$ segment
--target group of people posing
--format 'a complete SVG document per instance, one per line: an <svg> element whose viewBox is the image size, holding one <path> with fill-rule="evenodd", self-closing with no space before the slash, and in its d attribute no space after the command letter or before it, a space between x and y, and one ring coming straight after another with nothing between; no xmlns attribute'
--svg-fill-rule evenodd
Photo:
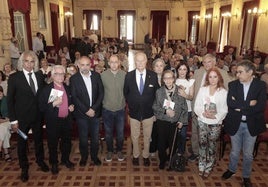
<svg viewBox="0 0 268 187"><path fill-rule="evenodd" d="M136 166L140 165L140 156L145 167L150 166L150 154L158 151L159 161L159 169L165 169L169 155L185 153L186 135L190 119L192 123L191 142L192 150L189 160L194 161L198 158L199 176L208 177L212 170L216 160L216 141L219 136L223 125L226 132L231 135L232 149L230 155L230 163L228 169L223 175L223 179L228 179L236 172L240 151L243 150L243 179L245 185L251 185L250 179L253 147L258 134L265 130L264 115L266 96L266 84L255 77L256 66L248 60L243 60L237 64L237 79L231 82L227 72L217 67L215 55L207 54L202 58L202 66L192 74L189 65L182 61L176 65L175 71L166 65L165 61L161 58L155 59L152 64L153 71L148 68L146 53L138 52L134 56L135 69L129 72L122 70L119 57L115 54L111 55L108 62L109 68L101 74L91 70L91 61L87 56L83 56L77 61L78 71L70 77L70 83L68 87L64 82L66 69L63 65L53 65L51 73L51 83L45 85L44 78L41 72L35 72L35 68L38 64L38 58L33 51L24 51L17 62L22 65L22 70L10 75L8 82L7 100L8 118L11 124L11 129L16 133L19 129L26 134L32 129L35 144L36 162L44 172L50 171L44 159L42 127L44 121L46 126L51 172L57 175L59 164L57 150L60 142L61 163L71 169L76 165L70 161L72 120L74 118L78 127L79 136L80 166L86 166L89 155L93 164L99 166L103 162L98 158L100 118L101 116L105 130L105 139L107 146L106 162L110 162L116 157L119 162L125 160L125 156L122 151L124 139L124 130L126 117L129 117L132 145L132 164ZM26 140L18 135L18 155L21 172L21 180L25 182L29 177L28 173L29 165L27 157ZM181 136L173 153L170 151L176 127ZM139 143L142 126L143 146L141 150ZM116 143L114 144L114 131L116 131ZM88 141L90 137L90 152L88 148ZM128 115L125 114L128 107Z"/></svg>

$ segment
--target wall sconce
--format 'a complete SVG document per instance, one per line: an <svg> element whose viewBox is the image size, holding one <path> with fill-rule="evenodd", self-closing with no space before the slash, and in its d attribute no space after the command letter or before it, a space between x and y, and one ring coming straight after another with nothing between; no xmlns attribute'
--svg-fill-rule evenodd
<svg viewBox="0 0 268 187"><path fill-rule="evenodd" d="M106 16L107 21L108 20L112 20L112 17L110 16Z"/></svg>
<svg viewBox="0 0 268 187"><path fill-rule="evenodd" d="M142 16L139 18L143 21L147 19L147 17L143 15L144 16Z"/></svg>
<svg viewBox="0 0 268 187"><path fill-rule="evenodd" d="M268 10L264 11L261 9L257 9L259 8L255 7L252 9L248 9L248 14L255 16L262 16L260 15L265 14L266 17L267 15L267 11Z"/></svg>
<svg viewBox="0 0 268 187"><path fill-rule="evenodd" d="M199 20L200 18L200 16L198 15L194 15L193 18L195 20Z"/></svg>
<svg viewBox="0 0 268 187"><path fill-rule="evenodd" d="M73 13L69 11L65 12L64 15L65 17L69 17L73 16Z"/></svg>
<svg viewBox="0 0 268 187"><path fill-rule="evenodd" d="M233 15L229 12L225 12L221 14L221 16L227 18L236 17L237 18L238 17L237 13L234 15Z"/></svg>
<svg viewBox="0 0 268 187"><path fill-rule="evenodd" d="M175 18L177 21L180 21L184 18L179 16Z"/></svg>
<svg viewBox="0 0 268 187"><path fill-rule="evenodd" d="M212 18L212 15L210 14L206 14L204 18L207 19L215 18L216 20L217 18L217 16L213 16Z"/></svg>

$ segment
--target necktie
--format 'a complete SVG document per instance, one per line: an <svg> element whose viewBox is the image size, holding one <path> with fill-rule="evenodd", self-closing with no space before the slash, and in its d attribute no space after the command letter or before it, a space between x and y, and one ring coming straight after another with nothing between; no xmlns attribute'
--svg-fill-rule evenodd
<svg viewBox="0 0 268 187"><path fill-rule="evenodd" d="M32 91L34 94L35 96L36 92L36 91L33 79L32 78L32 73L28 73L29 77L30 86L32 90Z"/></svg>
<svg viewBox="0 0 268 187"><path fill-rule="evenodd" d="M144 74L140 74L140 87L139 91L141 95L142 95L144 87L143 77L141 76Z"/></svg>

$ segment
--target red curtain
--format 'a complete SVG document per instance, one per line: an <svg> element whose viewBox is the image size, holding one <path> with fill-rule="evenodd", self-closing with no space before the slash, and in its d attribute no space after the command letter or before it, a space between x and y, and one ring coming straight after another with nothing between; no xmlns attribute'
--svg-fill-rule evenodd
<svg viewBox="0 0 268 187"><path fill-rule="evenodd" d="M24 14L28 12L30 12L30 0L8 0L8 5L10 10L11 8L14 12L18 11Z"/></svg>
<svg viewBox="0 0 268 187"><path fill-rule="evenodd" d="M53 32L52 36L53 44L57 52L59 49L59 41L58 26L58 22L59 10L59 6L57 4L51 3L50 4L51 20L51 24L52 34Z"/></svg>
<svg viewBox="0 0 268 187"><path fill-rule="evenodd" d="M11 25L12 35L15 36L14 16L14 12L18 11L24 14L25 16L25 21L27 33L27 37L29 49L32 49L32 40L31 29L30 12L31 8L30 4L30 0L8 0L9 11L10 15L10 19Z"/></svg>
<svg viewBox="0 0 268 187"><path fill-rule="evenodd" d="M168 18L169 14L169 11L151 11L151 19L153 20L152 27L152 38L156 38L158 42L162 36L165 35L166 35L166 22Z"/></svg>

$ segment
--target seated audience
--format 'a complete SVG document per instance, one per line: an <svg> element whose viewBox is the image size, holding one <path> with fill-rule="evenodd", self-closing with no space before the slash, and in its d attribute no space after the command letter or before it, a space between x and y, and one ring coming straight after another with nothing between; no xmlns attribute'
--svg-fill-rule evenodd
<svg viewBox="0 0 268 187"><path fill-rule="evenodd" d="M0 124L0 149L1 157L4 152L4 158L6 162L8 162L12 161L12 160L9 154L8 148L10 148L10 139L11 135L10 132L11 126L8 117L7 106L7 102L5 94L4 96L3 88L0 86ZM2 154L2 150L3 148L3 152Z"/></svg>

